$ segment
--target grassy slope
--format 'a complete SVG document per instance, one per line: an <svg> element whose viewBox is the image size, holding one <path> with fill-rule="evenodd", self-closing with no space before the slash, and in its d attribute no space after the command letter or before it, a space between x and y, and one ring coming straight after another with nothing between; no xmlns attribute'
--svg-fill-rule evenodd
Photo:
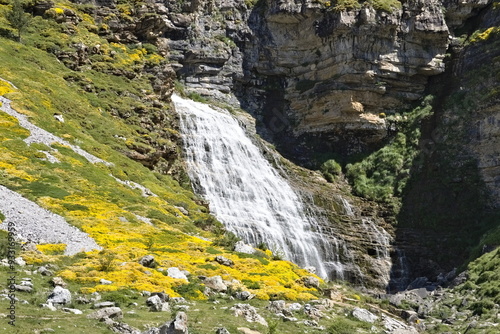
<svg viewBox="0 0 500 334"><path fill-rule="evenodd" d="M79 146L114 165L91 164L70 149L59 145L47 146L38 144L26 145L23 140L30 134L12 117L0 111L0 184L16 191L46 208L65 217L69 222L91 235L106 250L69 257L32 252L22 252L32 270L42 264L53 263L56 267L56 273L64 278L75 293L108 292L126 289L157 291L164 291L174 296L184 295L195 299L207 299L202 294L203 286L195 283L195 278L189 286L182 280L170 279L160 269L175 266L190 271L193 277L220 275L225 279L238 279L243 283L233 288L252 291L261 299L284 298L295 300L314 298L315 290L295 282L307 272L286 261L272 261L266 253L254 256L233 253L193 235L214 239L218 236L197 227L201 225L211 227L216 223L192 192L182 187L172 177L153 172L122 154L130 141L140 143L144 133L135 124L112 115L112 111L125 112L142 101L134 97L153 93L147 76L139 73L134 80L89 68L84 71L72 71L44 50L52 42L62 49L69 48L71 44L67 39L91 41L105 46L110 44L88 31L89 18L79 12L83 19L72 36L60 33L62 27L50 19L34 18L22 44L8 38L0 37L0 77L12 82L18 89L13 88L4 82L0 82L0 93L12 100L14 108L29 117L31 122ZM105 327L77 316L68 316L40 309L36 305L44 299L48 283L33 275L39 284L40 294L22 296L34 305L19 305L20 322L19 333L46 325L66 334L73 325L71 320L59 323L60 318L78 319L77 324L86 327L89 333L110 332ZM110 66L124 69L161 57L154 54L136 56L138 48L116 44L108 46L119 54L112 59L97 60ZM120 184L109 175L142 184L158 196L143 197L139 191ZM154 254L159 265L157 269L146 269L136 262L145 254ZM224 267L213 261L215 254L226 256L235 262L234 268ZM149 315L145 312L134 322L165 321L165 316ZM5 33L9 28L3 16L8 8L0 4L0 27ZM55 164L45 161L43 151L50 151L61 161ZM52 117L55 113L64 115L65 123L58 122ZM112 280L114 284L102 286L98 283L101 278ZM98 88L88 92L82 89L82 82ZM152 226L142 222L136 215L152 219ZM1 281L6 282L6 270L0 270ZM186 216L176 207L182 207L190 213ZM48 245L45 253L56 247ZM53 319L58 320L56 329ZM73 5L64 3L67 8Z"/></svg>

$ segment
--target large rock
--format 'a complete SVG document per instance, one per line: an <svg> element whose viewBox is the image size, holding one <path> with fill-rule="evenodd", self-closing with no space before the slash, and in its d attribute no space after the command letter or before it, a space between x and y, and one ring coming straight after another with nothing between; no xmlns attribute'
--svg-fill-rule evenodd
<svg viewBox="0 0 500 334"><path fill-rule="evenodd" d="M221 277L222 276L212 276L214 277L209 277L204 280L203 283L209 288L218 292L223 292L227 291L227 286L223 281Z"/></svg>
<svg viewBox="0 0 500 334"><path fill-rule="evenodd" d="M358 320L370 323L373 323L379 319L380 318L369 311L365 309L359 308L355 308L352 312L353 317L357 318Z"/></svg>
<svg viewBox="0 0 500 334"><path fill-rule="evenodd" d="M178 268L176 267L171 267L167 269L167 276L172 277L170 278L183 279L188 280L187 276Z"/></svg>
<svg viewBox="0 0 500 334"><path fill-rule="evenodd" d="M176 319L172 321L168 324L166 324L160 328L159 334L188 334L188 328L187 315L183 312L178 312L175 318Z"/></svg>
<svg viewBox="0 0 500 334"><path fill-rule="evenodd" d="M170 309L169 304L161 299L158 295L155 295L150 297L146 300L146 305L150 306L150 310L154 312L169 311Z"/></svg>
<svg viewBox="0 0 500 334"><path fill-rule="evenodd" d="M246 244L242 241L238 241L235 245L234 251L237 252L249 254L253 254L255 253L255 249L251 246L247 244Z"/></svg>
<svg viewBox="0 0 500 334"><path fill-rule="evenodd" d="M156 266L156 262L154 256L150 255L147 255L143 257L137 262L142 265L149 268L153 268Z"/></svg>
<svg viewBox="0 0 500 334"><path fill-rule="evenodd" d="M222 265L232 267L234 264L235 263L231 260L223 256L216 256L215 259L215 261Z"/></svg>
<svg viewBox="0 0 500 334"><path fill-rule="evenodd" d="M268 326L267 321L261 316L257 313L257 309L254 307L250 305L246 304L236 304L230 309L236 317L243 317L246 321L251 322L256 322L261 324L265 326Z"/></svg>
<svg viewBox="0 0 500 334"><path fill-rule="evenodd" d="M123 317L123 315L122 310L118 307L107 307L98 310L88 315L87 314L87 318L92 319L103 320L107 318L108 319L118 319Z"/></svg>
<svg viewBox="0 0 500 334"><path fill-rule="evenodd" d="M56 304L66 304L70 303L72 298L71 293L69 290L64 288L60 286L56 286L48 297L47 302L47 303Z"/></svg>

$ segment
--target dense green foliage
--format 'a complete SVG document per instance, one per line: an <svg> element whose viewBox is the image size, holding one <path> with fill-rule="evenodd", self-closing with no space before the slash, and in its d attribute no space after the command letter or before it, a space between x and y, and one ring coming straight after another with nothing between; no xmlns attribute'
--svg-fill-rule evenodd
<svg viewBox="0 0 500 334"><path fill-rule="evenodd" d="M402 194L410 175L410 171L414 164L415 160L419 153L420 125L422 120L430 115L432 111L432 97L430 96L423 101L421 105L410 112L402 115L391 116L387 118L388 122L392 122L398 131L383 148L373 153L361 161L353 164L346 165L347 175L353 187L354 192L358 195L373 200L383 202L399 201L398 197Z"/></svg>
<svg viewBox="0 0 500 334"><path fill-rule="evenodd" d="M332 182L342 173L342 168L339 163L332 159L325 161L322 165L321 164L320 170L327 181Z"/></svg>

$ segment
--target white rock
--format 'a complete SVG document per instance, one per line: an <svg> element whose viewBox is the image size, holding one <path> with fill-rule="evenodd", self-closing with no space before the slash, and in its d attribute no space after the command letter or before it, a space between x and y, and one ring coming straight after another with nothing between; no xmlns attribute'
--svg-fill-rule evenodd
<svg viewBox="0 0 500 334"><path fill-rule="evenodd" d="M362 321L370 323L373 323L379 319L379 317L377 316L365 309L359 308L355 308L352 313L353 316L359 320Z"/></svg>
<svg viewBox="0 0 500 334"><path fill-rule="evenodd" d="M79 315L79 314L83 314L83 312L82 311L78 309L67 308L63 308L61 309L65 312L76 314Z"/></svg>
<svg viewBox="0 0 500 334"><path fill-rule="evenodd" d="M187 276L178 268L176 267L171 267L167 269L167 276L172 277L170 278L183 279L188 280Z"/></svg>
<svg viewBox="0 0 500 334"><path fill-rule="evenodd" d="M234 251L237 252L249 254L253 254L255 253L255 249L251 246L247 244L246 244L242 241L238 241L235 245Z"/></svg>

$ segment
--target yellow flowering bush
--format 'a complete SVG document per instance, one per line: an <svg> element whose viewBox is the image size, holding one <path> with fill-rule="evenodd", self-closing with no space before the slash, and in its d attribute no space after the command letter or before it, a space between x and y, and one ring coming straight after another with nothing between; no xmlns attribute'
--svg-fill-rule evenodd
<svg viewBox="0 0 500 334"><path fill-rule="evenodd" d="M4 96L4 95L9 93L14 92L14 90L12 86L7 82L3 80L0 80L0 96Z"/></svg>
<svg viewBox="0 0 500 334"><path fill-rule="evenodd" d="M62 255L68 245L60 243L62 244L42 244L36 245L36 248L43 253L47 255Z"/></svg>

